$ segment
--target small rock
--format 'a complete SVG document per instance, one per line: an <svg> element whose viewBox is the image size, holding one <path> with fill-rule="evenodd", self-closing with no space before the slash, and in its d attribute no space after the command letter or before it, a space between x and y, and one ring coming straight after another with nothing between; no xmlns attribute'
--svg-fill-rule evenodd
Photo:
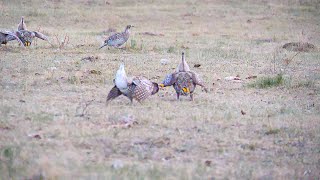
<svg viewBox="0 0 320 180"><path fill-rule="evenodd" d="M201 66L201 64L194 64L194 68L195 67L197 68Z"/></svg>
<svg viewBox="0 0 320 180"><path fill-rule="evenodd" d="M33 138L37 139L41 139L41 136L38 134L30 134L27 136Z"/></svg>
<svg viewBox="0 0 320 180"><path fill-rule="evenodd" d="M56 67L51 67L49 69L52 71L54 71L58 68Z"/></svg>
<svg viewBox="0 0 320 180"><path fill-rule="evenodd" d="M247 79L254 79L258 77L254 75L255 76L249 76L245 78Z"/></svg>
<svg viewBox="0 0 320 180"><path fill-rule="evenodd" d="M85 61L92 62L96 61L100 58L97 56L87 56L89 57L85 57L81 59L81 61Z"/></svg>
<svg viewBox="0 0 320 180"><path fill-rule="evenodd" d="M162 65L166 65L170 63L170 60L166 59L161 59L160 62Z"/></svg>
<svg viewBox="0 0 320 180"><path fill-rule="evenodd" d="M229 76L224 78L226 79L224 80L229 81L242 81L240 80L242 79L237 76Z"/></svg>
<svg viewBox="0 0 320 180"><path fill-rule="evenodd" d="M309 170L304 171L303 175L306 176L310 174L311 174L312 171L308 169Z"/></svg>
<svg viewBox="0 0 320 180"><path fill-rule="evenodd" d="M38 134L37 134L33 136L33 138L40 139L41 139L41 136Z"/></svg>
<svg viewBox="0 0 320 180"><path fill-rule="evenodd" d="M46 177L42 171L41 173L35 174L29 179L31 180L42 180L46 179Z"/></svg>
<svg viewBox="0 0 320 180"><path fill-rule="evenodd" d="M199 34L197 33L192 33L192 36L199 36Z"/></svg>
<svg viewBox="0 0 320 180"><path fill-rule="evenodd" d="M90 72L88 73L92 74L101 75L102 74L101 71L97 70L90 70Z"/></svg>
<svg viewBox="0 0 320 180"><path fill-rule="evenodd" d="M112 164L112 168L116 169L120 169L124 167L124 165L122 161L120 160L114 160Z"/></svg>
<svg viewBox="0 0 320 180"><path fill-rule="evenodd" d="M184 45L182 45L181 48L184 49L189 49L189 47Z"/></svg>
<svg viewBox="0 0 320 180"><path fill-rule="evenodd" d="M241 114L244 115L246 114L246 111L245 113L242 109L241 112Z"/></svg>
<svg viewBox="0 0 320 180"><path fill-rule="evenodd" d="M208 160L206 160L205 163L206 166L210 167L212 165L212 161Z"/></svg>
<svg viewBox="0 0 320 180"><path fill-rule="evenodd" d="M0 130L11 130L12 128L8 126L0 125Z"/></svg>

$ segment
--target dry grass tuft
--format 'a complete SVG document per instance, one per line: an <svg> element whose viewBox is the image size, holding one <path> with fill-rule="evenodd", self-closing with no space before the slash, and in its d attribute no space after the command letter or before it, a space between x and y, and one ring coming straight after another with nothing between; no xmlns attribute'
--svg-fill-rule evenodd
<svg viewBox="0 0 320 180"><path fill-rule="evenodd" d="M64 36L60 41L59 36L57 33L55 36L54 34L55 40L55 44L54 46L58 48L60 50L66 48L69 43L69 37L66 33Z"/></svg>
<svg viewBox="0 0 320 180"><path fill-rule="evenodd" d="M308 52L316 50L316 49L315 45L314 45L310 43L304 42L306 43L300 42L289 42L291 43L287 43L282 46L285 49L289 51L302 52Z"/></svg>
<svg viewBox="0 0 320 180"><path fill-rule="evenodd" d="M248 85L249 87L264 88L276 87L284 84L284 80L285 81L282 74L278 74L278 75L271 77L263 77L259 78L254 82Z"/></svg>

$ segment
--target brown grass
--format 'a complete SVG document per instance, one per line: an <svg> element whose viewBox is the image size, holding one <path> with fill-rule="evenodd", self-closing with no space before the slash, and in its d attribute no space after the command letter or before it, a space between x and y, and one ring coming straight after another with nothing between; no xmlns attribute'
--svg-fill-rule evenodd
<svg viewBox="0 0 320 180"><path fill-rule="evenodd" d="M319 48L320 36L319 2L315 1L225 1L221 0L205 1L130 1L58 0L45 1L35 0L0 1L0 23L2 29L15 29L21 16L25 16L28 29L39 30L53 39L60 33L59 40L66 34L69 38L68 43L60 49L40 40L31 47L22 50L15 41L0 47L0 179L46 178L51 179L112 179L207 179L211 178L250 179L316 179L320 177L319 151L320 143L320 83L319 51L298 54L289 64L284 60L296 54L282 48L283 44L290 42L310 42ZM112 88L115 72L121 62L125 61L127 73L131 75L143 75L157 82L161 82L163 77L179 64L181 51L185 51L187 61L193 69L199 73L210 89L208 94L197 88L194 103L185 98L176 102L173 88L166 88L142 104L136 102L132 106L126 97L118 98L106 106L105 101L108 91ZM111 27L121 32L128 23L134 25L126 50L110 49L98 49L103 41L104 32ZM251 76L264 77L282 73L287 83L265 89L247 87L257 79L245 79ZM239 76L243 81L224 81L225 76ZM144 31L163 35L159 36L144 35ZM161 65L160 59L171 60L165 65ZM202 64L197 69L194 64Z"/></svg>

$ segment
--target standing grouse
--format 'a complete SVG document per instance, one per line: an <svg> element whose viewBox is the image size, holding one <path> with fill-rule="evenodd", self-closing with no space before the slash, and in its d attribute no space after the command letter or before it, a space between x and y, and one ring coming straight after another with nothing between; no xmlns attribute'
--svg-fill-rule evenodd
<svg viewBox="0 0 320 180"><path fill-rule="evenodd" d="M202 81L196 73L192 71L191 72L188 64L187 64L185 60L184 54L182 51L182 60L180 64L178 66L175 72L167 75L164 80L159 86L164 87L173 85L177 95L177 99L179 100L180 95L182 95L186 96L190 94L190 97L193 102L193 93L196 87L196 85L203 87L206 92L208 92L207 88L205 86L202 82Z"/></svg>
<svg viewBox="0 0 320 180"><path fill-rule="evenodd" d="M18 30L10 33L2 31L0 33L0 43L2 44L6 44L8 41L17 40L20 42L22 42L24 46L30 46L32 42L34 37L36 37L49 42L50 44L48 37L41 33L37 31L29 31L26 29L26 25L24 21L24 17L21 17L21 20L19 24L18 25ZM18 40L17 38L18 36Z"/></svg>
<svg viewBox="0 0 320 180"><path fill-rule="evenodd" d="M114 80L115 85L110 91L107 97L107 102L114 99L122 94L130 99L131 103L133 102L133 98L139 102L141 102L146 99L150 96L156 94L159 90L158 84L153 82L152 82L146 78L141 76L137 76L129 78L127 76L124 68L124 64L121 64L116 74L116 76Z"/></svg>
<svg viewBox="0 0 320 180"><path fill-rule="evenodd" d="M124 32L114 34L109 37L105 40L103 45L100 48L100 49L104 47L105 46L110 46L118 48L122 45L129 39L130 33L130 28L135 26L129 25L127 25Z"/></svg>

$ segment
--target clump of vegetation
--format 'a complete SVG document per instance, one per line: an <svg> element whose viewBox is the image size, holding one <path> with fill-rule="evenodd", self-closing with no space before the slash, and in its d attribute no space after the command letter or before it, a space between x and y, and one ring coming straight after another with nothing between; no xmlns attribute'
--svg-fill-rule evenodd
<svg viewBox="0 0 320 180"><path fill-rule="evenodd" d="M265 88L276 87L282 85L283 85L284 81L284 78L282 74L279 74L273 77L263 77L259 78L254 82L251 84L249 84L249 87L261 88Z"/></svg>
<svg viewBox="0 0 320 180"><path fill-rule="evenodd" d="M167 51L169 53L174 53L175 52L175 48L172 46L170 46Z"/></svg>
<svg viewBox="0 0 320 180"><path fill-rule="evenodd" d="M129 46L129 48L128 49L132 51L142 51L143 49L143 41L140 42L142 43L138 43L138 41L134 39L131 39Z"/></svg>
<svg viewBox="0 0 320 180"><path fill-rule="evenodd" d="M137 44L136 40L131 40L131 44L130 48L132 49L136 49L137 48Z"/></svg>
<svg viewBox="0 0 320 180"><path fill-rule="evenodd" d="M78 84L79 82L79 78L78 78L75 76L69 76L68 78L68 82L70 82L72 84Z"/></svg>
<svg viewBox="0 0 320 180"><path fill-rule="evenodd" d="M12 178L13 177L18 173L18 170L19 168L15 166L15 161L17 157L20 152L20 149L10 146L6 146L2 149L1 147L0 152L0 157L1 155L3 159L4 160L0 161L0 173L2 168L3 169L5 173L6 172L9 174L4 174Z"/></svg>
<svg viewBox="0 0 320 180"><path fill-rule="evenodd" d="M264 135L268 135L277 134L280 132L280 129L270 129L264 133L266 134Z"/></svg>
<svg viewBox="0 0 320 180"><path fill-rule="evenodd" d="M156 45L154 45L152 49L152 51L157 52L161 52L163 49L160 47Z"/></svg>

